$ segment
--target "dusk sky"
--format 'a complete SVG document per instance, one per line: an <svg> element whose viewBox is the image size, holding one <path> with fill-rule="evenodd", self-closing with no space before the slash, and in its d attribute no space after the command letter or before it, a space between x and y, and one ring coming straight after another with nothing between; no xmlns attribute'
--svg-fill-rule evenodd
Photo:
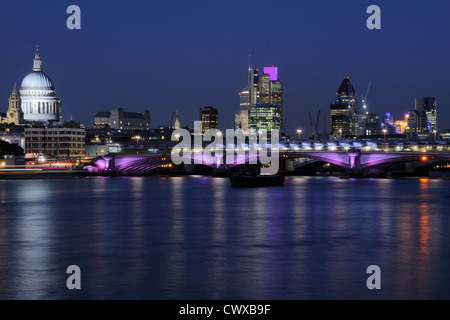
<svg viewBox="0 0 450 320"><path fill-rule="evenodd" d="M371 80L372 84L368 99L370 111L377 113L392 112L396 119L414 107L414 97L435 96L438 102L438 130L450 129L450 4L448 0L371 1L359 0L337 1L210 1L41 1L12 1L2 4L0 15L1 40L0 112L6 112L13 82L20 83L31 70L36 44L39 44L44 70L53 80L57 94L62 100L64 114L90 126L97 111L106 111L115 106L131 111L150 109L152 127L168 124L173 111L179 108L181 124L193 126L193 120L198 120L200 107L211 105L219 109L220 129L232 128L233 115L239 106L238 93L246 84L249 53L254 67L279 66L279 78L284 84L284 111L288 134L294 135L298 127L309 133L308 110L315 115L319 107L329 118L329 104L334 101L336 91L345 76L349 76L360 99ZM381 6L382 30L368 30L366 8L373 4ZM68 30L66 8L73 3L81 8L81 30ZM323 132L323 117L319 129Z"/></svg>

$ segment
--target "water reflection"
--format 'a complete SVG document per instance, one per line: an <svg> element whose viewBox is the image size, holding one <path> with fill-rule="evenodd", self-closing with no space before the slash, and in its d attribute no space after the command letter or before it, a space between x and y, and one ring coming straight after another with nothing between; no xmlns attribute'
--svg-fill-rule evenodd
<svg viewBox="0 0 450 320"><path fill-rule="evenodd" d="M53 289L58 282L58 273L54 272L55 260L52 248L54 245L54 231L53 227L54 219L51 201L52 196L48 191L45 182L34 181L22 185L18 191L21 196L21 200L15 208L14 230L13 234L14 242L10 243L14 248L14 256L12 259L17 262L14 269L14 272L10 273L13 285L16 290L12 297L20 299L44 299L55 298L52 294ZM22 196L27 194L27 198Z"/></svg>
<svg viewBox="0 0 450 320"><path fill-rule="evenodd" d="M228 179L198 177L136 178L116 178L34 181L8 181L0 184L0 298L173 299L360 299L386 298L391 299L449 297L446 288L450 283L450 277L447 273L450 253L449 240L450 217L447 213L447 181L426 179L378 180L344 180L333 178L289 178L283 188L230 189ZM65 289L65 268L71 264L79 264L83 271L84 286L82 292L75 294ZM382 290L378 292L367 290L365 269L373 263L382 268Z"/></svg>

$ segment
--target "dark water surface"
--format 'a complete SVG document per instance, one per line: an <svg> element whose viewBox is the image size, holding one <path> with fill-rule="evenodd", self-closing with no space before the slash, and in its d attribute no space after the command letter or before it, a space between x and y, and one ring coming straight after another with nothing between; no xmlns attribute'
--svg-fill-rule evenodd
<svg viewBox="0 0 450 320"><path fill-rule="evenodd" d="M289 177L284 187L232 189L227 179L203 177L144 177L100 178L61 180L38 180L0 181L0 298L5 299L450 299L450 182L438 179L414 179L344 180L332 177ZM81 269L81 290L68 290L66 286L66 267L77 264ZM374 264L381 267L381 290L368 290L366 268Z"/></svg>

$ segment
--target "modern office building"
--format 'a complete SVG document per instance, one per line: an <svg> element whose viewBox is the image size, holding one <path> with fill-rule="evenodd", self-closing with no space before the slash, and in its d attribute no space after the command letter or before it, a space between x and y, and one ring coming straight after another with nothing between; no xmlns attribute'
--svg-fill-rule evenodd
<svg viewBox="0 0 450 320"><path fill-rule="evenodd" d="M147 110L135 112L126 112L121 108L114 108L107 112L99 112L95 115L94 122L94 126L100 127L101 126L107 126L110 128L115 129L119 131L146 131L150 130L150 112Z"/></svg>
<svg viewBox="0 0 450 320"><path fill-rule="evenodd" d="M428 128L428 121L426 112L423 110L413 110L409 112L407 119L407 125L405 129L405 134L406 134L410 137L418 137L422 135L428 135L430 132Z"/></svg>
<svg viewBox="0 0 450 320"><path fill-rule="evenodd" d="M283 125L283 85L281 81L279 81L278 74L278 68L274 66L270 67L264 67L264 72L259 78L259 99L258 103L263 104L278 105L280 114L280 130L284 130Z"/></svg>
<svg viewBox="0 0 450 320"><path fill-rule="evenodd" d="M249 111L251 104L249 104L248 97L249 97L248 94L249 94L248 87L244 87L240 93L239 91L239 110L244 110Z"/></svg>
<svg viewBox="0 0 450 320"><path fill-rule="evenodd" d="M278 76L278 67L273 66L269 67L264 67L262 74L259 74L259 69L249 66L248 72L247 85L239 94L239 110L235 112L234 123L234 129L241 129L245 132L252 128L260 128L273 127L283 131L283 85ZM259 121L264 121L260 124L256 123Z"/></svg>
<svg viewBox="0 0 450 320"><path fill-rule="evenodd" d="M357 135L358 123L358 113L359 115L358 105L355 96L355 90L349 78L350 77L345 77L336 93L336 102L330 105L330 135L337 137L338 135L345 136L353 136Z"/></svg>
<svg viewBox="0 0 450 320"><path fill-rule="evenodd" d="M247 97L247 110L250 111L251 106L259 102L259 77L258 72L259 70L250 66L249 65L248 73L248 77L247 94L246 99Z"/></svg>
<svg viewBox="0 0 450 320"><path fill-rule="evenodd" d="M366 113L358 115L358 121L357 136L372 136L379 135L381 134L380 121L380 115L378 114L366 112Z"/></svg>
<svg viewBox="0 0 450 320"><path fill-rule="evenodd" d="M35 158L42 155L47 157L56 158L73 158L83 156L85 153L85 130L82 125L74 123L68 123L55 126L32 127L24 129L25 141L25 158Z"/></svg>
<svg viewBox="0 0 450 320"><path fill-rule="evenodd" d="M204 106L206 107L200 109L200 117L202 124L202 131L203 133L208 130L211 129L217 129L219 128L218 123L218 110L215 108L211 106Z"/></svg>
<svg viewBox="0 0 450 320"><path fill-rule="evenodd" d="M420 111L424 111L426 115L428 131L432 134L436 129L437 131L437 105L436 98L434 97L425 97L421 98L416 98L415 101L415 110Z"/></svg>
<svg viewBox="0 0 450 320"><path fill-rule="evenodd" d="M267 130L268 132L268 137L270 137L272 130L276 129L281 130L281 107L277 104L257 104L252 106L250 112L249 117L250 125L250 129L253 129L257 132L262 129Z"/></svg>

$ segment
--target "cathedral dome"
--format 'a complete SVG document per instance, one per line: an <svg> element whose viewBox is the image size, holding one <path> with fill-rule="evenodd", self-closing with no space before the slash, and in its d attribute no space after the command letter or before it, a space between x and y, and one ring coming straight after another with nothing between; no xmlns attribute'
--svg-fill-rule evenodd
<svg viewBox="0 0 450 320"><path fill-rule="evenodd" d="M52 81L49 76L48 76L42 72L37 72L33 71L24 78L21 85L21 90L54 90L54 86Z"/></svg>
<svg viewBox="0 0 450 320"><path fill-rule="evenodd" d="M36 122L60 121L62 112L61 101L56 95L53 83L50 77L43 72L42 67L42 61L39 52L39 47L37 47L35 57L33 63L33 68L31 73L30 73L23 79L20 90L21 111L23 112L23 119L27 121Z"/></svg>

